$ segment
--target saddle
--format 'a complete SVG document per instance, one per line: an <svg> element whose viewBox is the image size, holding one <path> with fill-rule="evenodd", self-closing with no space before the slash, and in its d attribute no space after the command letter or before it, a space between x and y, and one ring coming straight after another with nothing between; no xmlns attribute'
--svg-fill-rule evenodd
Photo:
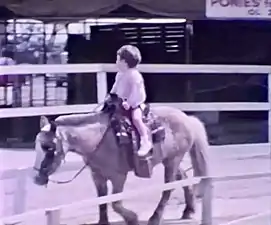
<svg viewBox="0 0 271 225"><path fill-rule="evenodd" d="M131 115L131 111L127 111L126 115L116 116L112 116L111 124L113 128L116 133L117 142L120 146L125 145L132 145L133 148L135 152L139 149L139 143L140 139L139 134L136 128L132 122ZM150 113L150 106L146 104L143 109L141 108L143 112L143 121L147 127L149 131L149 134L153 143L154 144L162 142L165 138L165 130L161 123L156 117L153 113ZM145 157L149 157L152 152L151 150L150 153Z"/></svg>
<svg viewBox="0 0 271 225"><path fill-rule="evenodd" d="M131 167L134 171L136 176L146 178L150 178L152 175L152 173L155 155L159 154L158 152L154 152L153 148L148 155L144 157L139 157L137 154L140 144L140 138L139 134L137 130L132 122L131 115L131 111L121 110L116 110L116 105L113 107L115 112L112 112L112 108L106 111L111 113L111 126L115 134L116 141L120 148L125 148L124 152L127 152L127 159ZM147 103L141 106L141 110L143 111L143 121L148 128L149 132L149 136L153 143L153 145L161 143L165 140L165 129L162 125L161 121L150 111L150 107ZM128 152L126 149L132 150Z"/></svg>

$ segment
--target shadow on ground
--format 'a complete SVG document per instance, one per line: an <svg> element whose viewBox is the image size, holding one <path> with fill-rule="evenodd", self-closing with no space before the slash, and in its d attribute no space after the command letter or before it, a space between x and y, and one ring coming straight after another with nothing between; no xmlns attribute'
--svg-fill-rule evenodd
<svg viewBox="0 0 271 225"><path fill-rule="evenodd" d="M178 224L179 225L198 225L199 223L197 221L193 220L182 220L170 219L166 219L168 220L163 220L163 223L161 224L168 225L174 225ZM123 221L118 221L116 222L111 222L110 225L126 225ZM101 225L101 224L93 223L85 223L81 224L77 224L80 225ZM139 221L139 225L147 225L148 221ZM102 224L103 225L108 225L110 224ZM64 223L63 225L65 225Z"/></svg>

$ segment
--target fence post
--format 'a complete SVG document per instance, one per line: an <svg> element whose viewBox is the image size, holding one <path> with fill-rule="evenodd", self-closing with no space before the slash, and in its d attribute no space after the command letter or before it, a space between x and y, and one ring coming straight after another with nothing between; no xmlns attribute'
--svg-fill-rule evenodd
<svg viewBox="0 0 271 225"><path fill-rule="evenodd" d="M202 181L204 185L204 190L202 202L202 221L201 225L212 225L212 209L213 191L212 178L208 178L210 177L203 179Z"/></svg>
<svg viewBox="0 0 271 225"><path fill-rule="evenodd" d="M26 198L26 184L27 180L26 169L22 168L19 168L18 171L18 175L16 178L16 185L14 195L13 210L13 214L20 214L24 212L25 212Z"/></svg>
<svg viewBox="0 0 271 225"><path fill-rule="evenodd" d="M46 213L46 225L60 225L61 212L60 209L56 208L57 209L50 209L46 210L45 215Z"/></svg>
<svg viewBox="0 0 271 225"><path fill-rule="evenodd" d="M104 101L108 91L107 88L107 73L103 71L99 71L101 72L97 72L96 77L96 81L97 95L97 99L98 103L100 103Z"/></svg>
<svg viewBox="0 0 271 225"><path fill-rule="evenodd" d="M268 101L269 105L268 118L268 143L271 144L271 70L268 75L268 80L267 84L268 88Z"/></svg>

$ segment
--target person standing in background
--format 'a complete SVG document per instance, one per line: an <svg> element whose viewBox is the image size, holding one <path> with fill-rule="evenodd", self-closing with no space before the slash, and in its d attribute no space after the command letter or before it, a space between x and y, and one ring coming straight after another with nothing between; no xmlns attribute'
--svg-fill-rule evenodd
<svg viewBox="0 0 271 225"><path fill-rule="evenodd" d="M21 91L21 84L19 75L2 75L4 76L0 76L0 86L4 86L4 100L6 104L7 102L7 87L9 83L12 83L12 107L18 107L22 106ZM0 66L15 65L16 65L16 61L14 59L14 52L6 49L7 48L1 48L0 65Z"/></svg>

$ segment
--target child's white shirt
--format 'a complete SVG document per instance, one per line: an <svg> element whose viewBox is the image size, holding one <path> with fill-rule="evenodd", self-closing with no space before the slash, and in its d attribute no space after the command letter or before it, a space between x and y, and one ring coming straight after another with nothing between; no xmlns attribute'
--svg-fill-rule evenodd
<svg viewBox="0 0 271 225"><path fill-rule="evenodd" d="M115 80L115 82L110 92L110 93L114 93L118 95L118 97L119 97L125 101L133 108L134 108L140 105L146 101L146 94L144 80L141 73L137 70L135 69L129 69L126 74L124 74L120 72L117 73Z"/></svg>

